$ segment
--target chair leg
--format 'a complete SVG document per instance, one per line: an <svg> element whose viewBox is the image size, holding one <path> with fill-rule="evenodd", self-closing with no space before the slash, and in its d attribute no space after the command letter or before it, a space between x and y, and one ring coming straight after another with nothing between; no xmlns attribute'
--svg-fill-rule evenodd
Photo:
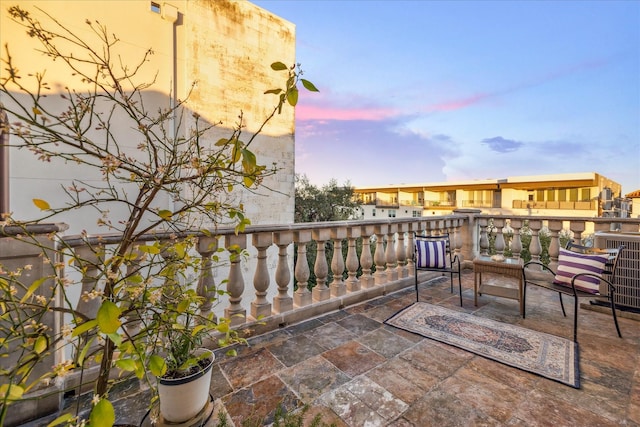
<svg viewBox="0 0 640 427"><path fill-rule="evenodd" d="M524 281L523 288L523 310L522 314L524 320L525 317L526 309L526 293L527 285L526 281Z"/></svg>
<svg viewBox="0 0 640 427"><path fill-rule="evenodd" d="M564 317L566 317L566 312L564 306L562 297L562 293L558 293L561 307L563 314Z"/></svg>
<svg viewBox="0 0 640 427"><path fill-rule="evenodd" d="M453 293L453 271L450 271L450 292Z"/></svg>
<svg viewBox="0 0 640 427"><path fill-rule="evenodd" d="M415 286L416 298L416 302L419 302L419 297L418 280L418 271L419 270L415 269Z"/></svg>
<svg viewBox="0 0 640 427"><path fill-rule="evenodd" d="M611 291L610 295L611 299L611 305L613 317L615 325L619 338L622 338L621 332L619 326L615 308L614 295L614 291Z"/></svg>
<svg viewBox="0 0 640 427"><path fill-rule="evenodd" d="M577 342L577 332L578 312L578 300L577 296L575 297L574 298L575 301L574 306L574 342Z"/></svg>
<svg viewBox="0 0 640 427"><path fill-rule="evenodd" d="M461 276L461 274L459 270L458 272L458 279L459 285L460 303L461 307L463 306L462 293Z"/></svg>

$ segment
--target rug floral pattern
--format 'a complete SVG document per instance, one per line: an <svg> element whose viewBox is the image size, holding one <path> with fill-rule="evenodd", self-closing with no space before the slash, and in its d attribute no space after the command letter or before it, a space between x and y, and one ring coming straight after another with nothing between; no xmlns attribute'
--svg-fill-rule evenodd
<svg viewBox="0 0 640 427"><path fill-rule="evenodd" d="M384 322L389 325L421 335L425 337L449 344L510 366L540 375L579 389L578 343L564 338L452 310L422 302L417 302L401 311Z"/></svg>

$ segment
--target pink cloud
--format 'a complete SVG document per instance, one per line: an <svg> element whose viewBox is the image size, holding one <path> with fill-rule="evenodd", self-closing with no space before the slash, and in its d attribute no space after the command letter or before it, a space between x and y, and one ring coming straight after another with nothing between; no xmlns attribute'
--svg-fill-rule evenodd
<svg viewBox="0 0 640 427"><path fill-rule="evenodd" d="M316 106L300 104L296 109L296 119L301 121L312 120L342 120L347 121L351 120L378 121L398 115L400 113L394 109L384 108L340 108L321 106Z"/></svg>
<svg viewBox="0 0 640 427"><path fill-rule="evenodd" d="M465 108L481 102L492 96L488 94L478 94L467 98L445 102L433 105L428 107L427 110L430 112L453 111Z"/></svg>

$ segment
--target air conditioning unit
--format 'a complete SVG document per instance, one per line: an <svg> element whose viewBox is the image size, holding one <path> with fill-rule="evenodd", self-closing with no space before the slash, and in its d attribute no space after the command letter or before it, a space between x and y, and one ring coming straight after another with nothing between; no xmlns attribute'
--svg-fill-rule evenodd
<svg viewBox="0 0 640 427"><path fill-rule="evenodd" d="M616 287L615 304L623 309L626 308L636 311L640 311L640 233L618 232L596 232L594 238L594 247L602 249L618 248L621 244L626 246L618 261L615 282ZM604 294L607 294L609 290L601 289Z"/></svg>

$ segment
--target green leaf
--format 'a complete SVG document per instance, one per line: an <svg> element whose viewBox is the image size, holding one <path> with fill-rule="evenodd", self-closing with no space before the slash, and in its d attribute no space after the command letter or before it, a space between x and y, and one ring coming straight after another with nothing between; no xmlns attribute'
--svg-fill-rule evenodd
<svg viewBox="0 0 640 427"><path fill-rule="evenodd" d="M7 401L17 400L21 398L24 392L24 388L16 384L4 384L0 386L0 400L9 400Z"/></svg>
<svg viewBox="0 0 640 427"><path fill-rule="evenodd" d="M116 366L122 370L130 372L136 370L136 362L135 360L130 358L125 358L127 359L120 359L115 362Z"/></svg>
<svg viewBox="0 0 640 427"><path fill-rule="evenodd" d="M113 333L107 334L107 335L112 342L118 347L122 344L122 339L123 339L122 335L119 334L115 332Z"/></svg>
<svg viewBox="0 0 640 427"><path fill-rule="evenodd" d="M34 344L34 350L37 354L41 354L42 353L47 349L48 345L48 341L46 336L42 335L39 335Z"/></svg>
<svg viewBox="0 0 640 427"><path fill-rule="evenodd" d="M152 374L157 377L161 377L166 373L167 369L167 365L165 359L157 355L151 355L149 359L149 368Z"/></svg>
<svg viewBox="0 0 640 427"><path fill-rule="evenodd" d="M243 168L246 173L252 174L256 168L257 162L255 154L250 151L246 149L242 149L242 162Z"/></svg>
<svg viewBox="0 0 640 427"><path fill-rule="evenodd" d="M290 105L295 107L298 101L298 89L294 87L288 92L287 96L287 100Z"/></svg>
<svg viewBox="0 0 640 427"><path fill-rule="evenodd" d="M97 326L98 325L97 320L93 319L83 323L75 327L72 333L72 337L76 337L84 333Z"/></svg>
<svg viewBox="0 0 640 427"><path fill-rule="evenodd" d="M244 186L248 188L252 186L255 182L255 181L256 180L249 176L244 176L243 179Z"/></svg>
<svg viewBox="0 0 640 427"><path fill-rule="evenodd" d="M160 248L154 245L140 245L138 249L140 252L147 253L152 255L156 255L160 253Z"/></svg>
<svg viewBox="0 0 640 427"><path fill-rule="evenodd" d="M29 297L34 293L36 289L38 289L47 278L45 277L41 277L33 282L29 287L27 291L20 301L22 303L26 302Z"/></svg>
<svg viewBox="0 0 640 427"><path fill-rule="evenodd" d="M112 427L115 422L115 412L112 404L108 400L103 398L95 405L91 412L89 420L91 427Z"/></svg>
<svg viewBox="0 0 640 427"><path fill-rule="evenodd" d="M188 299L184 299L180 301L176 309L177 312L179 313L183 313L188 309L190 305L190 301Z"/></svg>
<svg viewBox="0 0 640 427"><path fill-rule="evenodd" d="M201 331L207 328L206 327L205 325L197 325L197 326L193 328L191 335L194 336L195 336Z"/></svg>
<svg viewBox="0 0 640 427"><path fill-rule="evenodd" d="M277 95L281 93L282 91L282 89L272 89L264 92L264 94L273 94Z"/></svg>
<svg viewBox="0 0 640 427"><path fill-rule="evenodd" d="M65 424L74 419L73 414L69 413L67 413L58 417L54 420L47 424L47 427L54 427L58 425Z"/></svg>
<svg viewBox="0 0 640 427"><path fill-rule="evenodd" d="M78 359L78 364L79 366L83 366L86 355L91 346L97 337L94 335L84 346L79 354Z"/></svg>
<svg viewBox="0 0 640 427"><path fill-rule="evenodd" d="M305 79L302 79L300 80L305 88L310 91L315 92L319 92L319 91L312 82L309 81Z"/></svg>
<svg viewBox="0 0 640 427"><path fill-rule="evenodd" d="M271 64L271 68L276 71L281 71L286 70L289 68L283 63L278 61Z"/></svg>
<svg viewBox="0 0 640 427"><path fill-rule="evenodd" d="M158 211L158 216L163 219L163 220L168 221L170 220L172 216L172 212L169 210L162 210Z"/></svg>
<svg viewBox="0 0 640 427"><path fill-rule="evenodd" d="M224 146L229 143L229 140L225 138L221 138L223 139L219 139L215 144L215 146Z"/></svg>
<svg viewBox="0 0 640 427"><path fill-rule="evenodd" d="M98 327L100 331L106 334L110 334L116 332L121 325L119 318L121 314L121 310L116 304L111 301L104 301L98 310L97 317Z"/></svg>
<svg viewBox="0 0 640 427"><path fill-rule="evenodd" d="M50 205L45 200L39 199L32 199L33 203L41 210L48 210L50 209Z"/></svg>

